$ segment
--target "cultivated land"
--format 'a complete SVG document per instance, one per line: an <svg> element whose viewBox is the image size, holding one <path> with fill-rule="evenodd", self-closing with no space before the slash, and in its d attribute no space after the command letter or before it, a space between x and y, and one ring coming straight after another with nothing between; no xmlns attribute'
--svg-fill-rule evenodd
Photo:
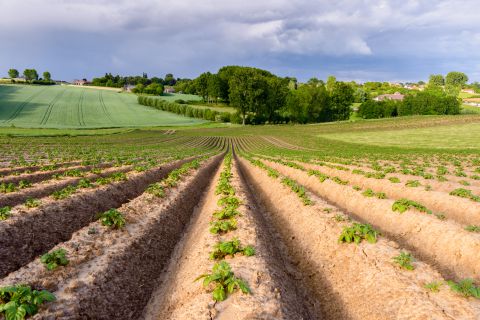
<svg viewBox="0 0 480 320"><path fill-rule="evenodd" d="M97 132L98 136L42 137L0 136L0 218L0 287L21 284L52 292L57 300L41 304L35 319L391 319L480 319L480 313L480 159L480 115L419 117L297 126L153 128L119 132ZM68 262L41 257L48 252L64 254Z"/></svg>
<svg viewBox="0 0 480 320"><path fill-rule="evenodd" d="M6 127L47 128L77 128L81 129L96 128L138 127L151 126L182 126L203 123L204 121L185 117L170 113L160 111L137 104L137 98L134 94L120 93L109 90L68 86L44 86L0 85L0 126Z"/></svg>

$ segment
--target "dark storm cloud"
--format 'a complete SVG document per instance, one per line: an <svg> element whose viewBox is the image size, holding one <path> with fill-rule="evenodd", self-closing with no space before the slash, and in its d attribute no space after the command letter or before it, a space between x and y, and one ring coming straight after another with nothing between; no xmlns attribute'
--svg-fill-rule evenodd
<svg viewBox="0 0 480 320"><path fill-rule="evenodd" d="M476 1L467 0L449 1L391 1L369 0L332 1L280 0L253 1L249 0L164 1L146 0L127 1L51 0L0 0L0 44L0 72L4 74L9 67L24 68L34 66L41 70L48 69L58 78L69 80L80 77L90 77L107 72L126 74L139 74L143 71L161 76L169 71L183 77L192 77L205 70L215 71L221 66L227 64L251 65L269 69L281 75L298 76L301 80L314 76L323 78L330 73L344 79L405 80L424 79L431 73L444 73L454 69L467 72L473 80L480 80L480 35L478 5Z"/></svg>

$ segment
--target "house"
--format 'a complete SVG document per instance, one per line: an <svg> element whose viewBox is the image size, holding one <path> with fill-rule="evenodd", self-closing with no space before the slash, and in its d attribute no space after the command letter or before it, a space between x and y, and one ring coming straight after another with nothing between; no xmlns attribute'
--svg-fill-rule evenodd
<svg viewBox="0 0 480 320"><path fill-rule="evenodd" d="M470 89L467 88L463 89L460 91L464 93L474 94L476 93L474 89Z"/></svg>
<svg viewBox="0 0 480 320"><path fill-rule="evenodd" d="M136 86L131 84L127 84L124 86L124 90L127 92L132 92L132 91Z"/></svg>
<svg viewBox="0 0 480 320"><path fill-rule="evenodd" d="M88 83L87 79L83 79L79 80L77 79L73 81L73 85L78 85L82 86L88 84Z"/></svg>
<svg viewBox="0 0 480 320"><path fill-rule="evenodd" d="M403 100L405 96L402 94L398 92L393 93L395 94L386 94L380 95L374 98L373 100L377 101L392 100L399 101L403 101Z"/></svg>
<svg viewBox="0 0 480 320"><path fill-rule="evenodd" d="M175 93L175 89L172 87L165 87L164 89L164 93Z"/></svg>

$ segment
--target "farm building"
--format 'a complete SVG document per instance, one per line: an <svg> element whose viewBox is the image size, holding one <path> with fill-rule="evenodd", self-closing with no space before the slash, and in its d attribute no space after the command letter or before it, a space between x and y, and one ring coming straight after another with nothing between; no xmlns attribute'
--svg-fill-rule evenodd
<svg viewBox="0 0 480 320"><path fill-rule="evenodd" d="M464 93L475 94L475 90L473 89L463 89L460 91Z"/></svg>
<svg viewBox="0 0 480 320"><path fill-rule="evenodd" d="M172 87L165 87L164 92L165 93L175 93L175 89Z"/></svg>
<svg viewBox="0 0 480 320"><path fill-rule="evenodd" d="M386 94L380 95L373 99L376 101L392 100L401 101L403 100L405 96L402 94L398 92L393 93L395 94Z"/></svg>
<svg viewBox="0 0 480 320"><path fill-rule="evenodd" d="M87 79L83 79L79 80L77 79L73 81L74 86L75 85L79 85L82 86L88 84L88 83Z"/></svg>

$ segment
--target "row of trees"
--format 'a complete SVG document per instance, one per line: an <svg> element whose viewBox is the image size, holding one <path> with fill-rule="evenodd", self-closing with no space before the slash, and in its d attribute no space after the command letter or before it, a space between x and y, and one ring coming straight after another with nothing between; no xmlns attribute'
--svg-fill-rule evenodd
<svg viewBox="0 0 480 320"><path fill-rule="evenodd" d="M144 105L148 106L153 107L159 110L166 111L182 115L188 117L197 118L212 121L223 122L227 122L238 123L239 119L237 115L227 112L220 112L206 108L201 108L193 107L188 105L165 101L164 99L140 95L138 98L138 103Z"/></svg>
<svg viewBox="0 0 480 320"><path fill-rule="evenodd" d="M156 77L149 78L147 74L143 72L142 76L122 76L118 75L114 76L110 73L106 73L103 77L93 78L92 81L92 85L96 86L115 87L121 88L127 85L131 85L136 86L140 85L144 88L152 84L158 84L164 86L171 86L175 85L177 81L171 73L165 75L164 79Z"/></svg>
<svg viewBox="0 0 480 320"><path fill-rule="evenodd" d="M374 101L370 99L360 105L358 112L360 117L367 119L393 117L397 116L420 115L454 115L460 113L461 101L455 96L442 91L428 89L424 91L406 95L403 101L383 100L385 101Z"/></svg>
<svg viewBox="0 0 480 320"><path fill-rule="evenodd" d="M25 80L32 83L41 84L54 84L54 82L52 81L50 72L47 71L43 72L43 78L39 78L39 75L36 69L31 68L33 69L25 69L23 72L23 76ZM18 78L19 78L20 75L18 70L13 68L8 70L8 74L9 76L12 80Z"/></svg>

